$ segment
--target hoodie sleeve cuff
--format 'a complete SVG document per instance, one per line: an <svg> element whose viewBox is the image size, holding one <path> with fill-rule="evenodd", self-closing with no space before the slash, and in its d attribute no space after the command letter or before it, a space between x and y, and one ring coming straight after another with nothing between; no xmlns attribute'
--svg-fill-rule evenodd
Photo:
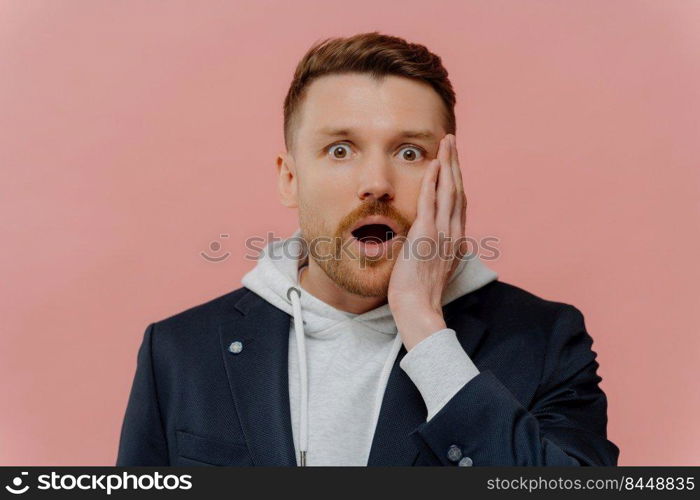
<svg viewBox="0 0 700 500"><path fill-rule="evenodd" d="M400 366L407 374L419 390L428 410L427 420L431 419L467 382L480 373L476 366L458 341L455 330L448 328L437 331L417 344L400 360Z"/></svg>

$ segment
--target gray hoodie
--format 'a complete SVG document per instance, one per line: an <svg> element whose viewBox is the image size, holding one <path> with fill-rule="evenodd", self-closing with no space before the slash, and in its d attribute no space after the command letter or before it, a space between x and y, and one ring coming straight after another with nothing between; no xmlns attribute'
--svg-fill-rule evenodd
<svg viewBox="0 0 700 500"><path fill-rule="evenodd" d="M388 303L362 314L354 314L334 308L302 289L299 283L299 270L309 262L301 257L301 232L298 228L289 239L271 242L261 254L255 267L242 278L243 285L292 317L290 325L288 365L290 406L294 442L298 465L366 465L388 378L402 343ZM438 412L461 387L480 372L461 347L454 330L447 328L435 332L412 348L402 359L400 365L418 388L426 404L428 420ZM497 279L497 273L485 266L477 256L461 261L445 288L442 299L444 305Z"/></svg>

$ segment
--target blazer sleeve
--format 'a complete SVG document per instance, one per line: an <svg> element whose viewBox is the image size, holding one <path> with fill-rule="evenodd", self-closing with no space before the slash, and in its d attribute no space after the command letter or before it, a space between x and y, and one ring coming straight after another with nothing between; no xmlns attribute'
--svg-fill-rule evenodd
<svg viewBox="0 0 700 500"><path fill-rule="evenodd" d="M158 400L153 365L153 339L155 332L155 324L151 323L146 329L137 356L137 366L122 426L116 466L160 466L169 465L168 450Z"/></svg>
<svg viewBox="0 0 700 500"><path fill-rule="evenodd" d="M410 435L419 448L427 453L433 465L514 466L616 466L619 454L619 448L607 439L607 398L598 385L602 378L597 375L596 353L591 349L592 339L586 330L582 313L573 306L565 304L559 313L548 341L541 381L529 408L523 406L491 370L483 370L463 386L434 417L418 426Z"/></svg>

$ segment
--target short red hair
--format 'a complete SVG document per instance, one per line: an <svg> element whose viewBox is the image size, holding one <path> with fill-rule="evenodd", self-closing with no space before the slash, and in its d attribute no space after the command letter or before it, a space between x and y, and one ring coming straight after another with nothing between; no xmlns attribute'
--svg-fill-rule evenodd
<svg viewBox="0 0 700 500"><path fill-rule="evenodd" d="M307 52L297 65L293 79L284 102L284 136L285 146L290 149L296 116L304 97L304 90L315 79L324 75L353 72L368 74L378 79L388 75L402 76L422 81L431 85L440 96L445 105L445 125L446 133L456 134L456 121L454 109L456 101L456 96L440 57L432 53L423 45L408 42L402 38L381 34L375 31L342 38L328 38L314 44Z"/></svg>

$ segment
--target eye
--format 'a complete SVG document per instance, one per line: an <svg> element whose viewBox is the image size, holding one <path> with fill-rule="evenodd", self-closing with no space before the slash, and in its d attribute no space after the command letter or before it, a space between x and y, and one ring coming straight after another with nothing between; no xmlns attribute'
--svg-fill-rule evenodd
<svg viewBox="0 0 700 500"><path fill-rule="evenodd" d="M401 158L402 159L409 162L416 162L425 158L426 153L424 149L420 147L411 145L408 145L401 148L399 153ZM329 145L326 149L326 153L331 155L332 159L340 160L348 158L352 152L349 144L345 143L336 143Z"/></svg>
<svg viewBox="0 0 700 500"><path fill-rule="evenodd" d="M415 146L406 146L401 149L401 151L406 151L410 152L412 150L417 151L420 156L419 160L424 158L425 152L422 148ZM406 154L405 152L400 154L401 158L407 161L411 162L415 162L417 161L416 157L416 153Z"/></svg>
<svg viewBox="0 0 700 500"><path fill-rule="evenodd" d="M328 146L327 151L331 154L332 158L337 159L344 159L348 157L351 153L349 145L345 143L336 143Z"/></svg>

